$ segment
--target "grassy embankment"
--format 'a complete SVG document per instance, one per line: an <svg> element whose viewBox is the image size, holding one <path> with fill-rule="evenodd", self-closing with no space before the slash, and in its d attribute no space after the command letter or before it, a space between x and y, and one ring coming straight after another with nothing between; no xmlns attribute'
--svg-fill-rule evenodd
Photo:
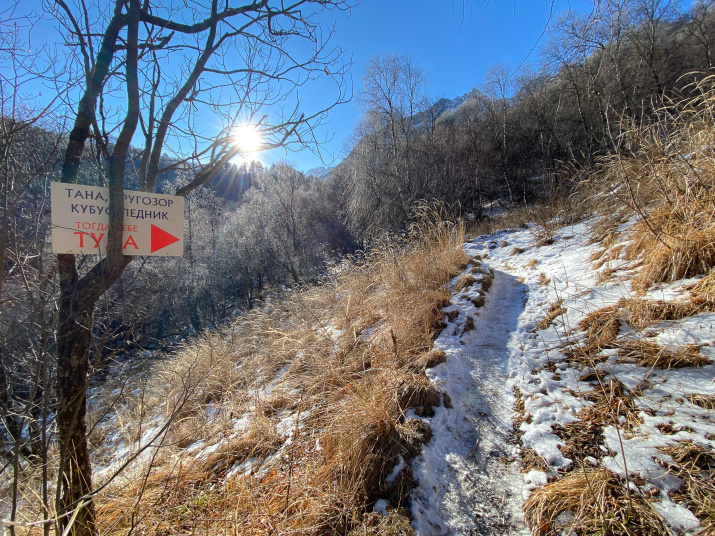
<svg viewBox="0 0 715 536"><path fill-rule="evenodd" d="M442 307L449 302L449 280L463 270L469 262L462 249L463 234L458 227L439 221L413 227L408 244L385 245L358 262L342 265L334 279L320 286L292 293L287 299L264 305L219 332L203 335L154 368L144 391L134 394L119 412L124 440L135 448L166 420L159 413L173 417L150 449L99 493L97 518L103 534L126 534L132 527L135 534L410 534L409 519L396 508L388 517L368 514L377 498L386 498L396 507L402 506L412 484L408 467L393 480L387 480L400 456L408 461L431 436L423 421L404 418L409 408L428 415L432 407L444 403L442 394L427 378L423 371L444 358L431 344L443 325Z"/></svg>
<svg viewBox="0 0 715 536"><path fill-rule="evenodd" d="M575 463L531 495L524 508L534 534L559 535L565 526L583 535L610 534L648 535L669 533L661 516L650 504L657 499L657 490L641 488L636 476L630 482L591 462L603 456L603 428L615 425L626 438L643 423L637 401L644 394L640 389L629 390L614 375L604 374L604 363L614 352L621 359L653 371L702 366L710 362L701 356L697 345L662 347L652 341L657 324L715 310L715 90L712 77L691 88L698 95L660 109L660 122L650 127L625 129L620 153L604 160L595 176L588 178L608 192L599 198L618 204L615 214L611 207L594 230L593 242L603 245L593 258L593 270L600 270L599 282L604 284L616 278L630 284L634 293L615 304L589 313L571 333L564 349L571 366L586 371L582 379L593 383L593 391L578 393L588 404L577 416L580 420L555 431L563 439L562 452ZM702 523L702 534L715 535L715 453L708 445L681 439L660 450L674 461L664 468L683 480L682 487L670 497L690 509ZM689 287L680 300L664 301L649 298L645 292L655 284L673 282L693 276L704 276ZM521 459L525 469L545 470L548 465L533 452L525 451ZM715 409L714 397L693 394L684 401L706 409ZM529 417L523 413L523 403L517 400L517 423ZM612 260L628 260L626 267L609 268ZM619 226L635 217L637 222L624 233ZM565 525L558 518L567 512L571 513ZM553 319L548 317L539 328L544 330ZM662 434L677 433L664 425ZM555 304L554 314L562 314L559 304Z"/></svg>

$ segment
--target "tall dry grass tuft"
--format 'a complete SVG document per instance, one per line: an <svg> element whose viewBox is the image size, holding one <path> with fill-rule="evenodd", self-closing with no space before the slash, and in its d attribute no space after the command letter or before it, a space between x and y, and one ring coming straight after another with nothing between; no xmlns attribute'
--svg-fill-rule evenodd
<svg viewBox="0 0 715 536"><path fill-rule="evenodd" d="M425 209L411 229L408 241L388 242L351 263L339 266L333 279L317 287L307 288L252 312L223 331L203 336L157 368L143 401L147 421L154 423L167 415L173 416L166 430L124 476L111 482L98 497L98 521L103 533L170 534L343 534L352 533L409 534L411 530L400 508L405 506L412 482L408 462L400 473L391 475L396 465L414 457L431 434L422 421L405 417L408 410L425 415L442 402L442 394L427 378L423 371L445 359L432 345L444 322L443 308L450 299L449 281L470 263L462 248L463 230ZM395 508L387 518L374 518L369 512L376 499L385 497Z"/></svg>
<svg viewBox="0 0 715 536"><path fill-rule="evenodd" d="M613 374L613 367L599 366L616 355L615 361L630 361L641 367L666 369L703 366L710 363L696 345L662 347L649 337L658 331L656 324L715 310L715 116L715 76L710 76L687 88L691 98L673 101L657 112L659 121L643 126L625 126L621 140L614 140L620 150L601 161L600 173L584 172L586 186L597 185L602 191L593 197L607 214L595 225L591 243L601 246L591 258L594 270L600 270L599 285L623 268L622 260L630 261L628 270L636 270L632 288L643 295L651 285L701 275L706 277L688 285L689 297L676 301L656 301L645 297L625 299L587 314L564 344L571 365L581 368L579 381L591 383L593 390L573 393L588 403L577 414L577 421L552 429L561 440L560 451L574 462L561 478L533 492L524 508L534 534L627 534L631 535L670 534L670 530L651 504L658 492L632 480L622 478L596 464L604 454L604 427L613 426L621 433L633 434L644 421L636 399L650 383L646 380L630 391ZM713 449L686 441L660 449L673 458L666 468L683 480L683 487L670 497L685 504L701 521L704 534L713 534ZM714 407L711 397L693 393L685 396L690 403L705 409ZM543 470L539 459L530 451L525 458L527 467ZM665 434L674 432L666 425L660 431ZM635 218L636 223L629 228L625 223ZM548 315L541 326L547 326L551 319Z"/></svg>
<svg viewBox="0 0 715 536"><path fill-rule="evenodd" d="M586 468L581 471L574 471L563 478L548 484L532 493L524 507L527 521L531 524L533 534L541 536L557 535L567 533L585 535L620 534L632 536L647 536L657 534L669 534L668 529L662 518L650 504L647 498L635 492L628 493L626 484L618 476L604 468Z"/></svg>
<svg viewBox="0 0 715 536"><path fill-rule="evenodd" d="M547 329L551 326L556 318L560 316L565 314L567 310L563 305L563 299L560 299L555 302L551 304L544 318L537 323L533 330L534 332Z"/></svg>
<svg viewBox="0 0 715 536"><path fill-rule="evenodd" d="M705 536L712 536L715 532L715 453L710 446L699 445L688 440L660 449L672 457L674 461L668 468L674 474L683 480L682 486L672 497L675 501L682 502L697 516L701 523L702 529L698 534Z"/></svg>
<svg viewBox="0 0 715 536"><path fill-rule="evenodd" d="M635 362L639 367L656 367L664 369L690 367L698 367L710 364L710 360L700 355L700 345L684 345L672 348L662 347L648 340L635 339L622 342L619 348L621 359Z"/></svg>
<svg viewBox="0 0 715 536"><path fill-rule="evenodd" d="M626 128L621 143L623 149L617 154L607 158L603 164L601 177L613 186L613 194L640 219L633 229L633 242L626 253L631 259L642 258L642 266L634 284L642 290L657 282L675 281L682 278L707 273L715 264L715 121L715 77L709 76L686 88L696 97L673 101L659 112L659 121L647 126Z"/></svg>
<svg viewBox="0 0 715 536"><path fill-rule="evenodd" d="M603 349L610 348L616 343L620 330L620 303L612 306L603 307L588 314L579 322L578 328L586 332L584 339L578 343L570 344L569 357L572 362L583 366L592 367L605 359L601 353Z"/></svg>

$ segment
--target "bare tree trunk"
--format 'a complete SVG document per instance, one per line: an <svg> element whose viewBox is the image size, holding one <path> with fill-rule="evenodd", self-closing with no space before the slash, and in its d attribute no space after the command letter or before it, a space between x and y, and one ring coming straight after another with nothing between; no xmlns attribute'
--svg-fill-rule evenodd
<svg viewBox="0 0 715 536"><path fill-rule="evenodd" d="M68 293L66 289L75 287L77 276L73 255L60 255L62 296L59 309L59 322L57 334L58 350L57 392L58 400L56 417L61 458L60 473L61 477L60 486L61 494L57 508L59 514L68 515L85 500L85 504L79 511L71 531L72 535L93 534L95 529L94 508L91 499L91 469L86 434L86 388L88 380L89 362L88 357L91 344L91 332L94 304L79 304L81 297L78 293ZM69 519L65 518L60 521L60 527L65 527Z"/></svg>
<svg viewBox="0 0 715 536"><path fill-rule="evenodd" d="M86 87L79 102L64 157L61 183L76 184L83 152L88 140L94 140L103 155L109 182L109 224L106 255L86 273L79 274L75 254L58 254L58 269L60 284L59 316L57 331L57 422L60 465L55 505L59 516L58 531L73 536L93 536L96 532L92 495L90 458L86 436L86 392L89 381L93 315L100 298L118 279L133 257L122 255L122 227L124 215L123 186L130 145L138 126L141 113L140 86L142 82L139 51L161 50L174 38L178 43L171 43L179 50L195 50L176 36L205 36L205 45L197 50L198 56L180 87L168 89L170 97L161 112L155 109L162 79L157 56L142 57L141 66L151 68L150 103L145 149L140 168L141 190L154 192L165 140L170 133L177 112L191 95L192 100L202 91L196 84L206 72L219 73L208 61L232 40L254 41L255 37L247 28L253 24L261 32L273 35L272 20L281 15L294 22L303 15L295 7L268 7L268 0L262 0L235 7L218 8L223 2L210 0L206 17L190 24L162 18L154 13L161 2L133 0L114 0L114 7L103 33L96 33L89 25L86 5L70 7L64 0L56 0L57 12L63 15L73 37L66 39L84 61ZM184 196L209 181L239 151L227 137L183 161L191 163L193 180L175 193ZM126 90L126 115L107 131L101 113L98 121L97 107L100 96L112 79L120 80ZM318 119L320 114L309 116L297 112L268 130L276 137L264 149L283 146L300 132L298 128ZM268 77L272 80L291 80L284 74L288 53L270 44L271 50L281 57L279 62L266 60ZM302 71L320 70L328 75L337 58L331 55L326 60L319 54L303 65L292 67ZM238 30L227 21L247 15L251 23ZM302 0L297 4L317 2L322 6L342 6L341 0ZM209 162L199 172L193 173L199 155L210 155ZM297 31L298 37L316 42L312 31ZM302 85L302 79L295 76L293 86ZM118 129L119 133L111 148L108 139L113 138ZM138 30L140 21L151 29ZM246 93L255 89L249 82ZM115 62L117 70L109 70Z"/></svg>
<svg viewBox="0 0 715 536"><path fill-rule="evenodd" d="M133 257L123 256L121 245L123 214L123 184L125 157L138 120L138 90L136 77L138 18L138 0L131 0L126 17L122 12L122 6L118 2L103 40L97 63L79 105L75 122L70 134L62 171L62 183L75 183L84 147L89 136L99 93L111 62L119 32L126 25L127 29L126 76L128 104L126 117L109 162L109 223L107 256L94 266L87 274L80 278L77 270L75 256L70 254L58 254L58 269L60 277L60 294L57 336L57 421L60 453L60 465L56 504L60 528L66 530L73 513L77 508L75 521L69 529L70 536L91 536L95 534L95 512L92 499L91 468L86 432L86 401L94 310L100 298L119 277Z"/></svg>
<svg viewBox="0 0 715 536"><path fill-rule="evenodd" d="M86 433L86 392L89 379L89 358L92 341L92 326L94 310L101 296L119 277L133 257L123 256L118 259L105 258L80 280L76 268L74 255L58 255L61 293L57 334L57 411L56 418L60 451L60 477L57 506L58 514L65 516L60 521L60 527L65 528L74 510L80 508L69 534L74 536L95 534L91 479L91 468Z"/></svg>

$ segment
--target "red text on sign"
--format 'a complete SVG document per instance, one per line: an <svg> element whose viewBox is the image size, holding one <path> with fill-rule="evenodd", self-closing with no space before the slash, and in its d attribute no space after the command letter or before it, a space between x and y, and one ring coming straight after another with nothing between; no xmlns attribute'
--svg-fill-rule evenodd
<svg viewBox="0 0 715 536"><path fill-rule="evenodd" d="M94 242L94 245L87 247L99 248L100 243L104 236L104 233L99 234L99 237L96 236L95 233L87 233L79 231L80 232L74 232L75 235L79 235L79 247L81 248L85 247L84 244L84 239L85 235L90 236Z"/></svg>
<svg viewBox="0 0 715 536"><path fill-rule="evenodd" d="M122 248L125 249L130 245L134 247L135 249L139 249L138 245L136 243L131 235L129 235Z"/></svg>

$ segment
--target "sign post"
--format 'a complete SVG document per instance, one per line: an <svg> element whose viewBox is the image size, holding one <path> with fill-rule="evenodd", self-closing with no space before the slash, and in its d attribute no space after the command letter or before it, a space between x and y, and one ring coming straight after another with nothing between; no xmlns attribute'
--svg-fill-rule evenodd
<svg viewBox="0 0 715 536"><path fill-rule="evenodd" d="M107 247L107 233L109 226L109 188L51 182L52 242L52 253L93 254L105 254ZM183 256L184 197L124 190L124 209L122 246L124 255Z"/></svg>

